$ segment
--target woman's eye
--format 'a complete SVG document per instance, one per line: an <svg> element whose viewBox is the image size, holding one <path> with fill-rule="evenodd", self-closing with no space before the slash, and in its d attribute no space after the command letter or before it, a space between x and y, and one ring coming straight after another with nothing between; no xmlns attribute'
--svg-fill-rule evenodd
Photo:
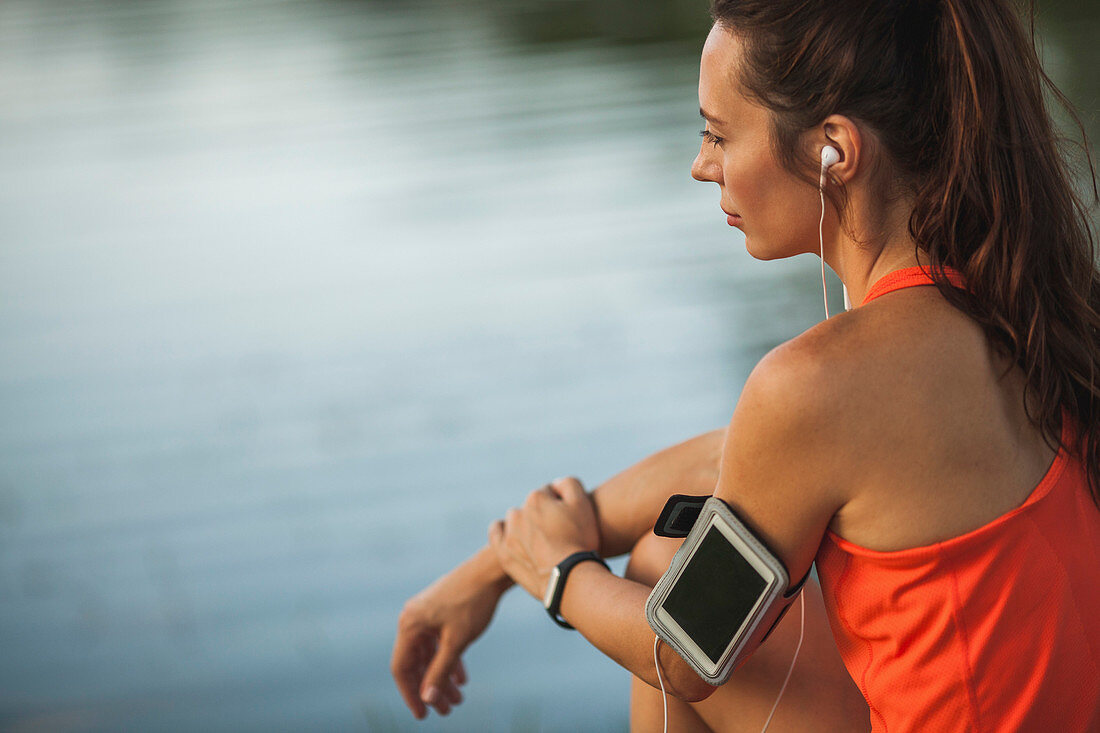
<svg viewBox="0 0 1100 733"><path fill-rule="evenodd" d="M706 129L700 130L700 135L706 143L710 143L716 147L723 141L723 139L715 135Z"/></svg>

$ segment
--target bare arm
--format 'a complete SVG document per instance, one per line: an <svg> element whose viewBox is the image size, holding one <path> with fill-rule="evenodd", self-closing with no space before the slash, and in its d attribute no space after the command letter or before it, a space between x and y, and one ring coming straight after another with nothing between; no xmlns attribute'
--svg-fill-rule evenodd
<svg viewBox="0 0 1100 733"><path fill-rule="evenodd" d="M808 571L830 520L846 500L843 467L836 465L840 439L836 431L839 404L822 375L816 360L787 349L763 360L746 383L726 436L718 480L713 493L737 509L741 517L777 552L792 578L800 578ZM535 598L542 598L553 566L574 551L596 548L594 511L578 481L565 479L530 494L522 509L511 509L504 520L490 527L490 541L508 574ZM571 572L562 598L561 615L599 649L650 685L658 686L653 654L654 635L645 618L644 605L650 589L645 585L617 577L595 563L582 563ZM688 701L702 700L714 690L676 654L666 649L660 657L667 690Z"/></svg>
<svg viewBox="0 0 1100 733"><path fill-rule="evenodd" d="M656 453L607 480L592 492L592 499L595 504L600 536L599 553L606 558L628 553L643 535L651 530L666 500L673 494L708 495L713 494L718 478L723 446L727 429L723 427L700 435Z"/></svg>
<svg viewBox="0 0 1100 733"><path fill-rule="evenodd" d="M655 688L659 687L653 655L654 634L645 617L645 603L652 589L640 583L613 575L597 564L591 562L578 564L570 574L561 605L561 613L586 639L616 662ZM692 702L703 700L716 689L700 678L680 656L662 643L657 650L661 665L661 680L666 691L678 698Z"/></svg>
<svg viewBox="0 0 1100 733"><path fill-rule="evenodd" d="M713 493L718 477L723 445L727 428L723 427L697 436L657 452L608 479L592 492L591 497L596 509L600 538L599 554L604 557L613 557L627 553L645 533L651 530L666 500L673 494L708 495ZM503 591L512 586L512 581L504 572L491 548L487 545L451 572L461 572L465 580L481 588Z"/></svg>
<svg viewBox="0 0 1100 733"><path fill-rule="evenodd" d="M595 513L582 485L576 479L559 480L530 494L521 509L510 509L504 520L490 525L490 542L508 573L534 598L541 598L549 580L550 570L560 559L578 551L594 548L598 542ZM614 575L598 564L587 562L575 566L568 579L560 606L561 614L596 647L634 674L655 687L658 683L653 657L653 633L645 619L644 606L651 589L646 585ZM691 701L702 700L714 690L678 656L666 647L660 653L664 686L673 695Z"/></svg>
<svg viewBox="0 0 1100 733"><path fill-rule="evenodd" d="M460 657L465 648L482 634L490 622L500 597L513 583L501 566L496 553L488 545L408 601L400 615L390 670L407 705L417 719L427 715L426 702L443 715L462 700L458 685L466 680ZM651 529L666 499L674 493L706 495L714 491L726 429L721 427L655 453L604 482L590 495L596 511L600 554L609 557L629 552L640 537Z"/></svg>

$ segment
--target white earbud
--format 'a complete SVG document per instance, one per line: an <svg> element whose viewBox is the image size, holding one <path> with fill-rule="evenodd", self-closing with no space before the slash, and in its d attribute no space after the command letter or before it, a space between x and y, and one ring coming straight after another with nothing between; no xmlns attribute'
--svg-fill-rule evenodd
<svg viewBox="0 0 1100 733"><path fill-rule="evenodd" d="M839 150L831 146L823 146L821 150L821 170L819 188L821 196L821 219L819 223L820 252L821 260L821 270L825 315L825 319L829 319L829 311L826 287L824 251L823 246L823 224L825 211L824 190L826 182L826 173L828 168L840 160ZM850 304L845 287L845 308L850 310Z"/></svg>

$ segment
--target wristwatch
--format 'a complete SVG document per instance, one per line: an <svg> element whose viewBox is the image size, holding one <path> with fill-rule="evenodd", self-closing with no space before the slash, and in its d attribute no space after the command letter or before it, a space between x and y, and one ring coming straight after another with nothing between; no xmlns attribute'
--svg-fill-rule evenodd
<svg viewBox="0 0 1100 733"><path fill-rule="evenodd" d="M560 617L560 605L567 577L574 566L585 561L596 561L610 571L609 567L599 555L593 551L582 551L570 555L552 569L543 604L551 618L561 627L569 629L575 628Z"/></svg>

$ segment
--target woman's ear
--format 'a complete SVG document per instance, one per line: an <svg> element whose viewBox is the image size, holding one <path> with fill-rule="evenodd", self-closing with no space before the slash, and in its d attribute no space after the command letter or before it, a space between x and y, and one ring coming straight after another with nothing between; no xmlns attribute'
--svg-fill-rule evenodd
<svg viewBox="0 0 1100 733"><path fill-rule="evenodd" d="M830 178L845 184L851 181L859 170L864 153L863 138L858 127L851 118L840 115L829 115L822 124L818 134L814 136L814 145L819 154L823 145L830 145L840 153L840 160L829 167L828 172Z"/></svg>

